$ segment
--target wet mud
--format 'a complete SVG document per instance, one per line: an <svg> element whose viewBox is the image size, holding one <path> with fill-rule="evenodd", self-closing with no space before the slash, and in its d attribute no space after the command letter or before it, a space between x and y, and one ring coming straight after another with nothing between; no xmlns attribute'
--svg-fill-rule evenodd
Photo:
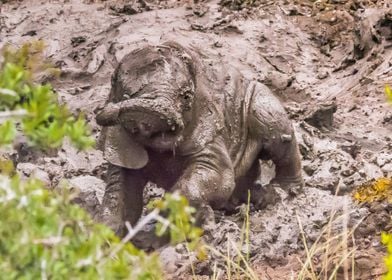
<svg viewBox="0 0 392 280"><path fill-rule="evenodd" d="M16 45L29 40L43 39L47 45L46 54L62 72L60 78L51 82L60 97L60 101L68 104L72 110L85 112L97 140L101 129L96 123L94 111L105 103L109 95L111 74L119 61L130 51L147 43L158 44L168 40L180 41L201 48L206 57L219 57L223 64L231 63L249 79L265 83L283 103L295 127L296 137L300 147L305 185L304 193L291 198L282 189L276 188L276 203L258 212L251 205L249 246L242 246L241 253L250 256L250 263L261 279L286 279L302 270L298 260L304 257L303 232L310 246L315 242L333 216L346 215L344 223L337 218L331 229L338 234L346 227L356 227L354 234L358 250L355 257L357 279L378 279L383 271L381 258L384 253L379 236L381 230L391 230L391 206L386 203L360 205L352 200L352 192L354 188L372 179L392 176L392 111L384 96L384 84L392 84L392 5L387 1L269 1L259 0L246 4L236 1L183 2L169 1L47 1L12 1L0 5L0 47L7 43ZM67 179L82 193L76 201L97 217L102 200L107 165L100 150L78 152L67 144L56 154L38 154L22 144L14 155L18 163L17 167L26 177L34 174L51 187L56 187L62 179ZM216 210L217 231L204 237L207 243L222 252L227 252L228 240L241 241L247 206L242 205L231 215ZM169 279L188 279L191 274L190 261L195 260L182 245L159 248ZM206 279L213 274L214 262L224 276L225 261L212 254L206 262L195 262L199 279ZM261 182L265 184L273 177L273 165L263 161ZM145 199L162 195L163 190L148 185L145 192Z"/></svg>

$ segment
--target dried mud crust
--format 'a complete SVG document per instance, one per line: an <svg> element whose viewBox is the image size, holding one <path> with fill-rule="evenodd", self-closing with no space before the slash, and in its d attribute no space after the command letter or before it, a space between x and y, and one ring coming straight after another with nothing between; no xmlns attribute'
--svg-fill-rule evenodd
<svg viewBox="0 0 392 280"><path fill-rule="evenodd" d="M284 279L289 271L296 274L301 268L296 261L296 256L302 257L303 244L297 217L298 215L310 244L315 241L335 210L341 214L344 208L349 214L348 225L353 226L362 221L355 234L359 251L356 257L358 275L357 279L377 279L383 270L381 257L383 253L379 240L379 231L390 230L391 205L383 203L359 206L350 199L353 188L370 179L392 175L392 110L386 103L383 93L384 84L392 83L391 5L386 1L256 1L253 6L234 7L214 1L194 3L182 2L163 2L79 1L13 1L0 5L0 46L9 43L16 45L28 40L43 39L48 45L46 53L62 71L60 79L52 82L62 101L76 111L84 111L98 139L100 129L94 122L94 109L105 103L110 87L110 77L117 62L129 51L146 43L156 43L172 39L201 48L207 57L220 56L225 63L234 64L247 77L267 84L284 103L287 111L294 122L303 160L303 170L306 186L304 194L291 199L278 189L278 202L262 211L250 211L250 249L242 249L250 255L252 267L263 277L271 279ZM54 188L62 178L70 180L82 192L77 202L83 204L94 216L101 204L106 164L100 151L78 152L66 144L58 153L41 155L33 152L25 145L21 145L13 156L18 163L17 168L26 176L34 174ZM226 252L227 240L240 240L244 215L242 206L237 214L216 213L217 229L213 236L204 236L207 242L222 252ZM175 279L186 279L190 272L189 260L194 257L188 256L182 246L161 248L165 266ZM218 261L218 268L224 272L224 261L212 255L208 261L195 265L201 280L211 274L214 262ZM265 162L261 182L268 182L271 166ZM162 195L155 187L149 187L145 197ZM337 224L334 230L338 233L342 228Z"/></svg>

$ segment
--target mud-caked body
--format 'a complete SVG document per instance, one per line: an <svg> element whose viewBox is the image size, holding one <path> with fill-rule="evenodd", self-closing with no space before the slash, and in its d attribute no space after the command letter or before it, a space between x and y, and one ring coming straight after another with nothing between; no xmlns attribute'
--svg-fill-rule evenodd
<svg viewBox="0 0 392 280"><path fill-rule="evenodd" d="M259 159L271 159L276 167L275 182L286 188L302 185L300 156L292 125L279 101L266 86L258 82L246 80L234 67L224 65L218 60L209 60L196 50L191 48L186 48L174 42L169 42L156 46L149 46L136 50L125 56L119 64L112 78L112 89L107 103L97 115L97 123L103 126L104 146L105 155L110 164L108 175L108 183L103 203L112 216L107 222L117 229L127 220L134 224L142 214L143 188L149 180L168 190L178 190L189 199L192 204L200 209L210 206L220 208L227 206L229 201L235 202L243 199L247 189L251 189L256 204L261 201L256 184L259 174Z"/></svg>

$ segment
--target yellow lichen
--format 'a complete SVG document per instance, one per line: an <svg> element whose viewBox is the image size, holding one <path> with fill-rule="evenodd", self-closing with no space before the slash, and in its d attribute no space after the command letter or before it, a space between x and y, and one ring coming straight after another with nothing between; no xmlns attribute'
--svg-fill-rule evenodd
<svg viewBox="0 0 392 280"><path fill-rule="evenodd" d="M353 194L353 198L359 202L366 202L383 201L387 201L392 204L392 178L380 178L375 180L370 181L363 184L356 189Z"/></svg>

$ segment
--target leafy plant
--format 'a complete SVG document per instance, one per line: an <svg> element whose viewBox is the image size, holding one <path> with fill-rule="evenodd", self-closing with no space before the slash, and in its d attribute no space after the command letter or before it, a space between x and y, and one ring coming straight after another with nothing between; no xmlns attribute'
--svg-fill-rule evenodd
<svg viewBox="0 0 392 280"><path fill-rule="evenodd" d="M392 234L384 233L382 233L381 240L382 238L382 243L386 246L387 250L387 255L385 258L385 262L387 269L387 273L385 274L383 279L386 280L392 280Z"/></svg>
<svg viewBox="0 0 392 280"><path fill-rule="evenodd" d="M14 170L12 162L4 160L0 154L0 269L3 279L162 279L161 268L156 254L147 254L133 246L129 241L135 230L144 224L143 220L121 241L112 230L103 225L95 223L81 207L72 204L73 193L65 188L58 188L62 192L51 192L45 189L40 181L35 179L21 180ZM42 56L43 43L37 42L30 44L26 44L17 50L6 48L0 68L0 148L12 144L17 134L22 133L27 136L31 144L44 148L60 147L65 137L69 138L73 144L82 149L92 146L94 142L91 136L84 116L74 117L64 105L59 105L55 93L49 84L44 85L34 82L33 73L54 73ZM183 197L174 194L158 204L160 208L154 212L154 218L169 223L172 237L177 242L187 240L196 245L201 233L200 229L193 227L191 215L194 211ZM166 220L159 215L159 210L169 214ZM185 233L184 238L180 237L174 230Z"/></svg>
<svg viewBox="0 0 392 280"><path fill-rule="evenodd" d="M385 85L385 92L387 99L388 102L392 104L392 89L387 85Z"/></svg>
<svg viewBox="0 0 392 280"><path fill-rule="evenodd" d="M191 207L185 197L180 195L177 191L173 193L166 193L163 199L155 200L148 207L153 208L165 213L166 219L160 219L160 223L158 223L156 230L157 235L161 236L166 233L168 228L169 228L170 239L172 243L178 243L186 241L189 241L188 245L190 249L195 249L199 242L198 242L203 230L194 226L195 220L192 215L195 213L195 208Z"/></svg>
<svg viewBox="0 0 392 280"><path fill-rule="evenodd" d="M387 272L382 279L387 280L392 280L392 234L390 233L382 233L381 239L383 244L386 246L387 250L387 255L385 258L385 263L387 268ZM387 84L385 87L385 92L388 102L392 104L392 90ZM389 189L392 189L392 179L388 179L390 184Z"/></svg>
<svg viewBox="0 0 392 280"><path fill-rule="evenodd" d="M156 254L148 255L137 249L130 243L123 244L114 257L110 256L114 246L121 243L113 232L104 225L96 224L84 210L77 206L70 203L73 194L66 190L61 193L51 192L43 188L38 180L32 179L25 181L20 180L18 176L10 177L0 174L0 236L0 269L3 279L160 279L161 272Z"/></svg>
<svg viewBox="0 0 392 280"><path fill-rule="evenodd" d="M14 50L8 47L3 52L4 60L0 67L0 145L7 145L11 144L20 130L26 135L31 144L43 147L55 148L61 146L64 138L67 137L80 149L90 147L95 143L87 126L86 122L82 116L75 118L64 105L60 105L57 100L57 96L49 84L44 85L34 83L33 78L32 71L41 72L54 72L42 58L42 50L43 46L41 42L24 44L20 49Z"/></svg>

